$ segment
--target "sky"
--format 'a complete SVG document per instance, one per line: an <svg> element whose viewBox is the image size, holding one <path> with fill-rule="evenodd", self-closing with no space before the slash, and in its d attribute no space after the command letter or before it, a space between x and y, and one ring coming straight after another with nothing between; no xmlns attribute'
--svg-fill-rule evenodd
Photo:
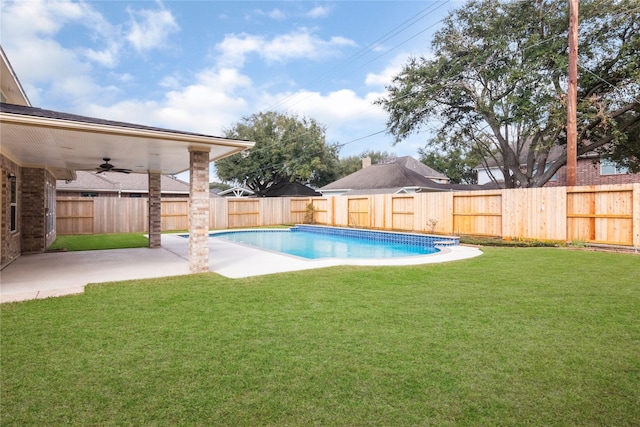
<svg viewBox="0 0 640 427"><path fill-rule="evenodd" d="M424 147L428 130L394 145L394 137L386 132L387 114L372 102L386 95L385 88L411 57L429 56L432 37L450 11L463 6L462 0L396 1L142 1L0 0L0 41L33 106L58 111L165 128L220 136L244 117L264 111L275 111L314 119L326 128L326 143L340 144L339 157L359 155L366 150L384 151L399 156L411 155L418 158L418 149Z"/></svg>

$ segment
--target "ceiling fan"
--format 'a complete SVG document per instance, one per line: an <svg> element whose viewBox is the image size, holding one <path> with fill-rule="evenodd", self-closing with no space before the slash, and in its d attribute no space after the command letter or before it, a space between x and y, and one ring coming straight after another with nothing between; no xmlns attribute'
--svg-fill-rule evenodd
<svg viewBox="0 0 640 427"><path fill-rule="evenodd" d="M105 163L101 164L97 169L96 167L96 173L111 172L117 172L129 174L133 171L131 169L117 168L113 165L108 162L112 159L106 157L102 159Z"/></svg>

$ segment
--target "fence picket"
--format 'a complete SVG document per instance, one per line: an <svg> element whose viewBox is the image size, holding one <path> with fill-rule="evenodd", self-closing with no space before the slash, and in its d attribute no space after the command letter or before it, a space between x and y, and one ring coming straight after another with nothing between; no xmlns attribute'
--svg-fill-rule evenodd
<svg viewBox="0 0 640 427"><path fill-rule="evenodd" d="M231 199L217 198L210 201L210 228L219 229L288 224L304 222L308 204L313 204L314 223L337 226L363 227L387 230L403 230L427 233L486 235L506 238L588 242L627 245L640 244L640 183L602 186L562 187L464 192L425 193L397 195L381 194L350 197L276 198ZM81 198L57 198L57 234L96 234L118 232L147 232L147 199L102 197L93 199ZM162 199L162 230L168 231L188 229L188 199Z"/></svg>

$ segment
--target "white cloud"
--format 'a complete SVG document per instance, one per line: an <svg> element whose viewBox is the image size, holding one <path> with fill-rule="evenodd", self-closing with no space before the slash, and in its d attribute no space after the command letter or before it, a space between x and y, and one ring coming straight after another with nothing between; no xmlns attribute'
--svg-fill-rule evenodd
<svg viewBox="0 0 640 427"><path fill-rule="evenodd" d="M328 16L330 12L330 8L322 6L316 6L308 12L306 14L307 17L312 18L322 18Z"/></svg>
<svg viewBox="0 0 640 427"><path fill-rule="evenodd" d="M93 115L109 119L190 131L220 136L224 130L245 115L249 109L248 100L241 95L244 91L251 94L251 82L249 78L232 69L206 69L195 75L193 83L185 86L178 86L179 81L171 75L164 80L167 85L174 85L175 89L168 91L161 101L129 100L107 107L96 104L90 104L85 107Z"/></svg>
<svg viewBox="0 0 640 427"><path fill-rule="evenodd" d="M17 36L31 36L38 34L46 36L50 36L56 34L67 22L80 19L86 13L87 7L86 5L69 1L48 2L43 0L35 0L33 1L3 1L1 10L3 33L8 33Z"/></svg>
<svg viewBox="0 0 640 427"><path fill-rule="evenodd" d="M402 71L408 60L410 54L402 53L395 56L380 73L368 73L365 79L365 83L370 86L383 87L392 83L392 79Z"/></svg>
<svg viewBox="0 0 640 427"><path fill-rule="evenodd" d="M241 68L244 66L246 56L251 53L260 51L264 43L264 39L259 36L253 36L245 33L237 35L234 34L226 35L222 42L217 44L216 49L222 54L217 58L217 62L220 66L225 67L231 66Z"/></svg>
<svg viewBox="0 0 640 427"><path fill-rule="evenodd" d="M280 61L295 58L304 58L317 60L323 58L336 55L338 53L337 49L347 46L356 46L355 42L343 37L333 37L327 41L321 39L304 29L298 32L285 34L277 37L266 43L260 53L266 59L272 61Z"/></svg>
<svg viewBox="0 0 640 427"><path fill-rule="evenodd" d="M119 38L118 29L110 24L101 14L97 12L88 4L84 2L34 0L28 1L2 2L2 11L3 44L19 43L24 45L31 41L46 39L53 39L64 26L71 24L83 25L90 33L90 38L95 45L106 44L104 48L100 49L88 48L81 48L77 50L89 60L111 68L118 62Z"/></svg>
<svg viewBox="0 0 640 427"><path fill-rule="evenodd" d="M287 14L282 10L277 8L271 9L273 10L266 11L262 9L256 9L252 11L253 15L261 16L265 16L271 19L281 21L285 20L287 18ZM252 20L252 15L245 15L245 20Z"/></svg>
<svg viewBox="0 0 640 427"><path fill-rule="evenodd" d="M276 92L271 88L283 86L274 83L276 76L263 83L256 76L256 85L242 70L246 60L252 56L271 63L295 60L319 61L338 55L343 49L357 45L353 40L343 37L321 37L312 30L302 28L272 37L244 33L227 35L215 47L219 55L214 68L200 70L194 74L167 68L167 74L153 90L165 92L159 96L144 95L115 98L113 94L123 95L125 90L99 84L100 67L116 67L123 48L129 43L141 52L162 47L179 28L172 14L164 9L130 12L131 25L110 24L86 2L0 1L3 44L34 105L49 108L38 101L45 95L49 99L58 98L70 105L77 105L76 111L91 116L216 135L220 134L244 116L281 105L290 112L312 117L327 126L328 142L344 142L364 136L374 130L384 129L387 115L371 102L381 96L382 87L406 60L406 55L377 74L368 74L366 82L372 90L363 96L347 88L326 93L302 89L294 93ZM94 36L86 47L68 48L53 38L69 23L82 26ZM116 69L107 73L109 82L137 83L127 87L135 87L143 77L134 70ZM362 145L353 143L348 148L362 152ZM388 137L381 137L382 149L387 150Z"/></svg>
<svg viewBox="0 0 640 427"><path fill-rule="evenodd" d="M101 65L106 67L111 68L115 67L118 63L119 59L120 48L120 44L116 42L113 42L103 50L87 49L81 50L86 58Z"/></svg>
<svg viewBox="0 0 640 427"><path fill-rule="evenodd" d="M166 88L175 90L180 88L181 83L179 77L174 75L170 75L172 76L165 76L159 83L160 86Z"/></svg>
<svg viewBox="0 0 640 427"><path fill-rule="evenodd" d="M216 49L221 53L217 63L226 66L232 65L241 68L249 54L255 54L270 62L275 62L293 59L305 59L318 60L339 54L339 49L345 47L356 46L355 41L342 37L333 37L328 40L323 40L304 28L297 31L277 36L269 40L261 36L250 35L245 33L241 34L232 34L226 35L223 41L216 45Z"/></svg>
<svg viewBox="0 0 640 427"><path fill-rule="evenodd" d="M267 13L267 15L272 19L277 20L282 20L286 19L286 15L282 10L278 9L274 9Z"/></svg>
<svg viewBox="0 0 640 427"><path fill-rule="evenodd" d="M130 30L126 36L126 38L136 50L140 52L164 47L170 35L176 32L180 29L173 16L170 12L164 9L156 10L150 10L147 9L138 11L129 11L131 19L130 26Z"/></svg>
<svg viewBox="0 0 640 427"><path fill-rule="evenodd" d="M25 87L32 103L37 106L45 98L75 103L93 97L101 97L114 92L112 87L103 87L94 81L94 64L110 67L115 66L118 61L118 28L112 25L86 2L56 1L35 1L2 1L0 14L3 46L22 82L26 82ZM102 43L104 48L84 47L66 48L56 38L65 26L78 26L85 31L87 42L99 47Z"/></svg>
<svg viewBox="0 0 640 427"><path fill-rule="evenodd" d="M322 122L331 123L336 123L355 119L360 120L380 119L384 118L384 114L380 108L375 106L366 98L359 97L354 91L347 89L334 91L324 95L318 92L313 92L301 91L291 97L289 103L290 109L302 112L306 115L313 117Z"/></svg>
<svg viewBox="0 0 640 427"><path fill-rule="evenodd" d="M131 82L135 80L134 76L129 73L116 73L112 72L108 74L110 78L121 82L126 83Z"/></svg>

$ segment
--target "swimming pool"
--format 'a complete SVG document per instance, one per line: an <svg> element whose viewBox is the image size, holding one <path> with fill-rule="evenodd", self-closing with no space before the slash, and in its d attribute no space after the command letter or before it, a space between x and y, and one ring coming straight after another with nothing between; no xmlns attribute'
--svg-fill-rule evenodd
<svg viewBox="0 0 640 427"><path fill-rule="evenodd" d="M298 225L289 229L265 229L219 232L210 234L210 237L226 240L308 259L336 258L343 259L371 259L394 258L429 255L441 251L436 246L451 246L459 244L458 238L365 230L347 229L333 227Z"/></svg>

